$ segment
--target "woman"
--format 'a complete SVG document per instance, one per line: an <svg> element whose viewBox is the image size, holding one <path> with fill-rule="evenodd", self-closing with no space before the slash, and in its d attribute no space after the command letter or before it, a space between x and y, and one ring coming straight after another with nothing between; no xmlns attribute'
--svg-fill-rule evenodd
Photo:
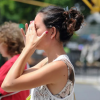
<svg viewBox="0 0 100 100"><path fill-rule="evenodd" d="M62 8L55 6L48 6L39 11L36 16L33 22L30 24L26 34L26 42L25 47L22 52L21 54L10 70L5 79L2 85L2 88L6 91L10 92L23 90L32 89L31 96L31 100L73 100L74 85L75 83L74 79L75 79L74 73L74 69L70 61L63 48L63 43L68 41L74 33L74 31L78 30L80 28L83 21L83 15L79 14L81 13L72 7L69 11L66 11ZM24 67L29 57L33 54L36 49L40 49L45 51L47 56L47 58L43 59L43 60L33 67L26 70L24 70Z"/></svg>
<svg viewBox="0 0 100 100"><path fill-rule="evenodd" d="M1 87L1 85L6 75L16 60L19 56L19 55L21 52L24 46L24 43L23 38L21 34L21 32L18 26L18 24L9 22L5 22L7 23L4 23L4 25L0 26L0 52L2 55L2 56L7 58L8 60L1 66L0 71L0 99L3 100L26 100L26 98L29 94L29 90L20 92L19 91L17 92L12 93L8 92L5 92ZM25 70L27 67L28 66L25 66ZM13 71L12 72L13 74Z"/></svg>

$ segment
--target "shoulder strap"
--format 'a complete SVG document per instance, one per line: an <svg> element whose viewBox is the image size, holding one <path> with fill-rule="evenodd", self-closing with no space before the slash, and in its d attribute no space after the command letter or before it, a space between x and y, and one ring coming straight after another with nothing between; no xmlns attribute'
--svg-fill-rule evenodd
<svg viewBox="0 0 100 100"><path fill-rule="evenodd" d="M53 61L63 61L68 67L68 71L70 66L71 67L73 71L74 77L73 83L74 82L75 84L75 75L74 68L71 62L70 61L68 56L66 55L62 55L60 56ZM69 70L68 73L70 72Z"/></svg>
<svg viewBox="0 0 100 100"><path fill-rule="evenodd" d="M19 91L18 92L14 92L3 96L0 96L0 100L5 97L7 97L18 93Z"/></svg>

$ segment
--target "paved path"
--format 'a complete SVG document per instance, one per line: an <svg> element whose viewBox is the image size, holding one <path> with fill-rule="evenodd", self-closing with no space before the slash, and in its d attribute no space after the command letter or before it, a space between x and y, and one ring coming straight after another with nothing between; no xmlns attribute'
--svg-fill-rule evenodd
<svg viewBox="0 0 100 100"><path fill-rule="evenodd" d="M100 86L99 85L95 85L83 84L76 84L75 86L75 90L76 100L100 100Z"/></svg>

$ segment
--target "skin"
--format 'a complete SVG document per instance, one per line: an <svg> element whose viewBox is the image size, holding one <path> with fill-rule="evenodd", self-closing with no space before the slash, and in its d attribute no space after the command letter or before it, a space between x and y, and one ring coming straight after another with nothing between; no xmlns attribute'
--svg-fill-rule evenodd
<svg viewBox="0 0 100 100"><path fill-rule="evenodd" d="M56 94L60 92L66 84L67 83L68 75L68 71L67 66L63 61L59 61L51 62L55 59L61 55L65 53L63 49L63 43L59 41L59 32L55 29L57 28L53 27L49 29L47 29L43 22L43 17L45 16L41 13L38 13L34 21L30 24L28 29L27 32L26 37L25 35L24 40L26 40L25 44L25 48L23 50L21 54L12 67L8 73L4 81L3 82L1 87L6 91L8 92L12 92L17 91L30 89L43 85L47 85L47 86L52 94ZM36 49L40 49L45 50L47 56L48 57L44 59L36 65L35 66L24 71L24 67L27 62L27 61L32 54L33 54ZM48 64L44 65L47 61L48 61ZM48 31L47 35L46 32L46 31ZM56 37L56 33L57 31L57 35ZM30 29L32 30L29 30Z"/></svg>
<svg viewBox="0 0 100 100"><path fill-rule="evenodd" d="M0 53L1 53L3 57L7 57L8 59L8 60L12 57L6 52L8 51L8 47L7 44L3 43L5 42L0 42Z"/></svg>

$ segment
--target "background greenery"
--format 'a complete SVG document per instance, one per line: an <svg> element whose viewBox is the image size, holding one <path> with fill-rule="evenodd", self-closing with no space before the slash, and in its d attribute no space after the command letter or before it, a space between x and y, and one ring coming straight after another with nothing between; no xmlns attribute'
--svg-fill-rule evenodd
<svg viewBox="0 0 100 100"><path fill-rule="evenodd" d="M0 24L2 24L6 21L12 21L17 23L21 23L25 24L27 22L28 24L30 20L33 20L36 14L36 12L42 7L32 5L19 2L18 2L11 0L0 0ZM80 7L81 12L83 13L86 18L90 13L90 11L88 7L80 0L36 0L39 1L52 4L60 6L64 8L67 6L69 7L69 8L73 6L77 6Z"/></svg>

